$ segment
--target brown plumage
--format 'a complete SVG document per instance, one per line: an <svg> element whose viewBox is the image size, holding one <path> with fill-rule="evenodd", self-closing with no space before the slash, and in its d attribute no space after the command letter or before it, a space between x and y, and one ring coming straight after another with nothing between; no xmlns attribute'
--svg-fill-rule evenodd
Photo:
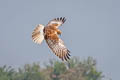
<svg viewBox="0 0 120 80"><path fill-rule="evenodd" d="M38 42L38 44L42 42L43 39L39 36L37 35L44 35L44 39L45 39L49 47L53 52L54 53L56 53L54 54L63 60L67 60L66 61L69 59L71 58L69 58L70 54L69 55L70 52L66 47L64 44L64 43L59 37L59 36L61 33L61 31L57 28L60 26L66 21L65 17L61 18L63 17L60 18L56 18L52 20L48 23L44 29L40 30L38 31L40 32L37 32L36 28L33 33L32 38L34 41ZM43 27L43 25L42 25L38 27ZM36 35L35 33L36 30ZM38 41L35 40L40 40Z"/></svg>

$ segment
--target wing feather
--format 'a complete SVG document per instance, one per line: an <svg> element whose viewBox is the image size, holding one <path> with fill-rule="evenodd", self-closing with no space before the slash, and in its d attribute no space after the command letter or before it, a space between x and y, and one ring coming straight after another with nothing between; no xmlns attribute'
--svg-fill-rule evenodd
<svg viewBox="0 0 120 80"><path fill-rule="evenodd" d="M32 34L32 40L36 43L41 44L44 38L43 32L44 26L40 24L38 25L37 26L34 30Z"/></svg>
<svg viewBox="0 0 120 80"><path fill-rule="evenodd" d="M70 54L70 52L66 47L61 39L60 39L57 41L50 38L49 38L47 39L46 40L46 41L49 47L55 54L57 56L63 60L64 60L68 61L67 60L71 58L69 58L70 56L69 52Z"/></svg>
<svg viewBox="0 0 120 80"><path fill-rule="evenodd" d="M50 26L55 26L57 28L63 24L66 20L65 17L59 17L61 18L56 18L50 21L47 25L47 26L52 27Z"/></svg>

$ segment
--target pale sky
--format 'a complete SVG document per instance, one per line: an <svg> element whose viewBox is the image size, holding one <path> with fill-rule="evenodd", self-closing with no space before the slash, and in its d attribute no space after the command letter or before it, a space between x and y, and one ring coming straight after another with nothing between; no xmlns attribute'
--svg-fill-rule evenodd
<svg viewBox="0 0 120 80"><path fill-rule="evenodd" d="M80 57L80 59L86 59L89 55L97 60L97 66L98 70L103 71L105 75L106 76L113 79L113 80L117 80L119 79L120 65L120 15L120 1L118 0L0 0L0 37L1 35L0 42L0 66L7 65L14 66L12 67L17 67L22 66L27 63L38 62L47 62L50 58L54 58L58 60L59 60L50 50L45 42L45 41L40 45L32 43L31 36L33 30L37 24L42 24L46 25L48 22L50 20L57 17L66 17L67 20L65 24L59 28L63 31L61 37L64 41L66 45L71 52L71 55Z"/></svg>

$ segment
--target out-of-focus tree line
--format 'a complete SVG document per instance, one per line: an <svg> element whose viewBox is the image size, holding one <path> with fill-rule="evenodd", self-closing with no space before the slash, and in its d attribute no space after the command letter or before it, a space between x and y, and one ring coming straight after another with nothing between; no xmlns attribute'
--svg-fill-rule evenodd
<svg viewBox="0 0 120 80"><path fill-rule="evenodd" d="M17 70L9 66L8 68L8 66L4 66L0 67L0 80L102 80L104 77L101 71L98 71L96 67L96 60L92 59L94 58L88 57L88 59L81 61L77 58L75 57L73 58L67 62L62 62L54 60L49 60L49 62L47 65L46 63L43 69L43 67L41 68L40 64L36 63L30 64L25 64L24 67L20 68L17 69Z"/></svg>

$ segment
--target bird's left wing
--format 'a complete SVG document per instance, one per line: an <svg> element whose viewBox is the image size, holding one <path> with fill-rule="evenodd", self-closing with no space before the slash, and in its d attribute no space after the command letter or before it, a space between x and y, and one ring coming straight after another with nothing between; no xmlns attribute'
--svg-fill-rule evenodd
<svg viewBox="0 0 120 80"><path fill-rule="evenodd" d="M64 44L64 42L59 38L58 37L57 35L52 35L55 37L59 39L52 38L49 37L45 39L49 47L55 54L57 56L63 60L67 60L66 61L69 59L71 58L69 58L70 56L69 52L70 54L70 52L66 47ZM51 37L52 37L52 36L51 35Z"/></svg>
<svg viewBox="0 0 120 80"><path fill-rule="evenodd" d="M46 25L50 27L52 26L53 28L53 26L57 28L63 24L66 20L65 17L59 17L61 18L56 18L50 21L48 21L50 22Z"/></svg>

